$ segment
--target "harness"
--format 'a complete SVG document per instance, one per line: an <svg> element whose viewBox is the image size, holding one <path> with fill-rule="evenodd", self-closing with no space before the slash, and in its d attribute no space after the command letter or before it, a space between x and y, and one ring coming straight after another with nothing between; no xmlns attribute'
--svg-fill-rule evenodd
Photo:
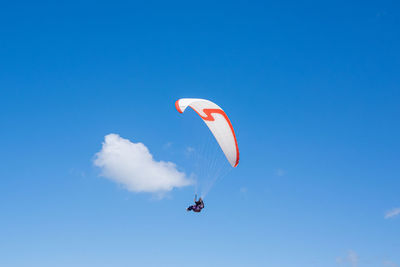
<svg viewBox="0 0 400 267"><path fill-rule="evenodd" d="M204 207L204 203L202 202L201 201L198 205L196 201L196 204L193 209L194 212L201 212L201 211Z"/></svg>

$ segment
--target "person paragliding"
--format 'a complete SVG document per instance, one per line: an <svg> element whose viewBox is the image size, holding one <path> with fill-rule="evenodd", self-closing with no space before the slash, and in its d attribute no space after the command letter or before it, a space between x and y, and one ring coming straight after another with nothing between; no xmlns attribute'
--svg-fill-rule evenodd
<svg viewBox="0 0 400 267"><path fill-rule="evenodd" d="M198 201L197 200L197 196L196 194L194 199L195 205L193 205L189 206L186 210L188 211L201 212L201 211L204 207L204 203L201 197L200 197Z"/></svg>
<svg viewBox="0 0 400 267"><path fill-rule="evenodd" d="M195 98L184 98L176 100L175 104L176 110L180 113L182 113L189 107L195 111L200 117L209 129L214 137L230 165L233 168L237 167L239 163L239 150L235 132L230 120L222 108L210 100ZM197 200L197 194L194 199L195 205L188 206L187 211L201 212L204 207L204 203L201 197ZM213 181L208 186L208 191L219 176L212 176L208 175L207 177L213 177ZM203 197L209 192L202 189L202 195ZM214 163L209 165L214 167L219 165ZM207 165L203 167L207 170Z"/></svg>

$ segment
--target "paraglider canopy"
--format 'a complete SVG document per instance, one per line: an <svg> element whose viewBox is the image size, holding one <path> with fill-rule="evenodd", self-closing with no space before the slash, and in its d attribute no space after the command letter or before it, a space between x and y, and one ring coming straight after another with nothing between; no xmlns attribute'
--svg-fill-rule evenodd
<svg viewBox="0 0 400 267"><path fill-rule="evenodd" d="M183 98L176 101L175 106L179 113L183 113L188 106L192 108L202 119L206 124L218 143L224 154L226 158L229 162L232 167L236 167L239 162L239 151L235 133L232 125L228 117L224 111L217 105L209 100L192 98Z"/></svg>

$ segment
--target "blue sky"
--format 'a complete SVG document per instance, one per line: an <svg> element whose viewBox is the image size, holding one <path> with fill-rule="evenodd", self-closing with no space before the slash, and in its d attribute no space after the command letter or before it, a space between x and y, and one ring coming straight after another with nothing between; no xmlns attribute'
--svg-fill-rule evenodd
<svg viewBox="0 0 400 267"><path fill-rule="evenodd" d="M385 213L400 207L400 127L398 122L400 114L400 39L399 2L385 1L239 1L115 2L85 1L45 2L2 1L0 11L0 211L0 266L7 266L277 266L281 267L382 266L400 266L400 215L385 219ZM187 129L200 125L201 121L190 120L191 114L180 115L174 108L174 101L183 97L209 98L225 109L235 127L241 156L239 166L215 185L206 200L206 209L200 214L186 213L185 208L192 201L193 187L176 188L161 200L148 193L135 194L100 176L93 160L107 134L115 133L134 142L144 142L156 160L174 161L182 171L191 172L183 153L195 138Z"/></svg>

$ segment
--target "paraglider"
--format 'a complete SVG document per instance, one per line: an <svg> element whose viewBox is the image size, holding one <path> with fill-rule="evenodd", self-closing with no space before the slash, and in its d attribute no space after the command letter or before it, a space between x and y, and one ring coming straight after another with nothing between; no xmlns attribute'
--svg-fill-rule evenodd
<svg viewBox="0 0 400 267"><path fill-rule="evenodd" d="M192 108L201 118L207 126L216 140L226 159L229 163L229 170L238 166L239 160L239 151L235 132L229 119L225 112L216 104L206 99L190 98L183 98L175 101L175 107L179 113L183 113L187 107ZM217 178L222 177L222 172L219 170L218 172L206 176L212 180L207 184L206 192L202 191L202 198L201 196L197 202L197 194L195 198L195 205L188 206L187 211L201 212L204 207L203 199L205 195L217 179ZM212 164L204 164L203 169L211 168L220 165L215 163L217 161L211 159L211 157L204 157L211 160Z"/></svg>
<svg viewBox="0 0 400 267"><path fill-rule="evenodd" d="M228 117L224 111L219 106L212 102L208 100L202 99L188 98L184 98L176 101L175 106L179 113L183 113L188 106L192 108L203 120L206 124L217 141L219 145L232 167L237 167L239 160L239 151L235 133L232 125Z"/></svg>

